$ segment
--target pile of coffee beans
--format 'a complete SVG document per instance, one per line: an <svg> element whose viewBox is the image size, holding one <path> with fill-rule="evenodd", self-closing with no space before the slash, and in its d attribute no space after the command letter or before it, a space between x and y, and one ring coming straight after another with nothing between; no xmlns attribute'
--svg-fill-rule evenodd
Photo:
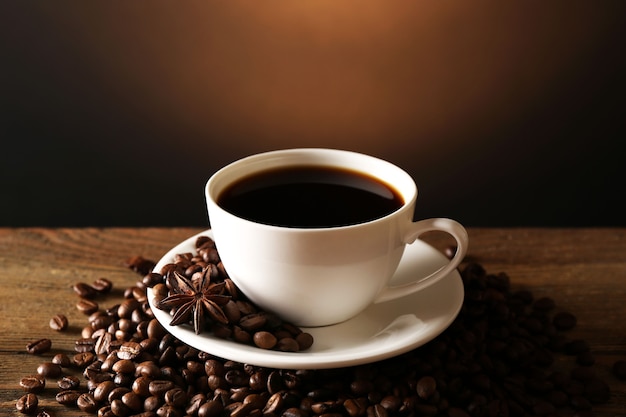
<svg viewBox="0 0 626 417"><path fill-rule="evenodd" d="M278 416L291 417L376 416L496 417L503 416L593 416L593 406L610 401L610 386L596 375L593 355L586 341L568 338L567 332L577 324L574 314L559 310L551 298L536 298L528 290L512 290L507 274L489 274L477 263L466 264L461 273L466 295L460 314L448 329L429 343L405 354L379 362L346 368L319 370L272 369L226 360L188 346L166 332L153 316L146 299L146 280L154 263L136 256L129 266L144 278L125 291L125 299L120 303L88 314L88 323L76 340L74 352L59 353L44 361L33 374L24 376L19 384L27 393L16 402L18 412L45 417L53 414L40 404L39 397L47 394L46 386L57 384L56 402L101 417L145 417ZM44 357L50 351L52 340L44 338L28 343L27 352ZM81 299L93 301L102 294L83 284L75 286ZM625 378L626 362L618 361L614 368L616 377ZM55 316L53 328L65 327L65 321Z"/></svg>
<svg viewBox="0 0 626 417"><path fill-rule="evenodd" d="M228 276L224 268L213 240L207 236L201 236L196 239L195 245L196 253L185 253L177 254L173 262L166 265L158 272L149 272L143 280L143 284L152 288L156 305L165 298L175 293L176 282L176 274L180 274L191 282L205 281L214 284L223 284L221 295L227 296L229 300L225 305L217 308L221 308L227 321L226 323L208 320L201 324L201 328L220 338L227 339L243 344L252 345L264 349L292 352L302 351L310 348L314 341L312 335L303 331L298 327L282 320L275 315L260 309L248 300Z"/></svg>

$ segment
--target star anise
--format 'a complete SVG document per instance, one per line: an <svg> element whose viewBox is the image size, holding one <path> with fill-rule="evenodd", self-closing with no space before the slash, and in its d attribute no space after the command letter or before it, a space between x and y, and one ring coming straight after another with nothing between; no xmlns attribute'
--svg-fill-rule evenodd
<svg viewBox="0 0 626 417"><path fill-rule="evenodd" d="M174 313L170 325L177 325L188 323L192 320L195 333L198 334L202 331L205 323L205 312L213 320L225 324L229 322L221 307L228 303L231 297L224 294L225 285L223 282L217 283L211 282L211 274L204 271L199 278L189 279L183 275L177 272L173 273L174 278L171 283L170 295L163 299L157 302L157 308L165 310L174 309Z"/></svg>

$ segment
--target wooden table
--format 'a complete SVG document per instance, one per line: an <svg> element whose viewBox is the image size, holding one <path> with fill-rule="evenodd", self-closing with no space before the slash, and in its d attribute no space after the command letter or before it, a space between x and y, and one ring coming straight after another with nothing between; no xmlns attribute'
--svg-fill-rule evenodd
<svg viewBox="0 0 626 417"><path fill-rule="evenodd" d="M124 261L135 254L157 261L170 247L201 230L186 228L162 228L60 229L28 228L18 229L0 228L0 415L16 415L15 402L23 394L18 383L23 376L35 373L38 364L56 352L73 352L74 343L86 321L85 316L74 308L77 300L71 286L78 281L92 282L100 276L113 280L118 295L109 298L111 305L116 297L121 299L123 289L132 285L140 277L124 266ZM471 247L468 257L480 263L490 272L507 272L514 286L528 288L538 297L545 295L553 298L559 307L575 314L579 323L572 332L572 337L582 338L590 344L597 361L595 366L598 373L611 387L611 400L606 404L594 408L597 416L626 415L626 383L614 377L610 370L615 361L626 358L626 229L477 229L469 229ZM40 402L58 415L78 416L86 413L55 404L54 395L57 389L53 386L40 396ZM29 341L47 336L53 340L53 352L42 356L26 354L25 347ZM56 313L67 314L71 326L66 332L56 332L49 327L49 319ZM446 245L444 240L432 237L432 245Z"/></svg>

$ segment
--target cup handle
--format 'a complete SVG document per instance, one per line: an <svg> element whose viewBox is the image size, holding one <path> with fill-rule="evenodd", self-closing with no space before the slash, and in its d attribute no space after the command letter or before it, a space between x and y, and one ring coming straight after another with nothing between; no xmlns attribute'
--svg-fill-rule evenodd
<svg viewBox="0 0 626 417"><path fill-rule="evenodd" d="M407 235L404 239L404 243L411 244L424 233L431 231L442 231L448 233L456 240L457 246L455 255L448 263L429 275L416 281L401 285L395 286L389 286L383 289L373 303L385 302L411 294L424 288L436 282L447 275L460 264L467 252L469 240L466 229L459 223L453 220L445 218L432 218L414 222Z"/></svg>

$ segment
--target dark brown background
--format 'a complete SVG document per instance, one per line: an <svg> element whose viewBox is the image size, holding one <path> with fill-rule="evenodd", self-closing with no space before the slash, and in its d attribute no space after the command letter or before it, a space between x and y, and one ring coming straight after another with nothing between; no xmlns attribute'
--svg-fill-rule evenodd
<svg viewBox="0 0 626 417"><path fill-rule="evenodd" d="M202 226L207 223L202 187L212 172L233 160L257 152L288 147L315 146L345 148L379 156L400 165L415 177L420 190L417 217L450 216L470 226L539 226L626 225L624 195L625 84L624 35L626 7L623 1L575 2L438 2L313 0L291 1L261 1L3 2L0 6L1 106L0 225L93 226L157 225Z"/></svg>

